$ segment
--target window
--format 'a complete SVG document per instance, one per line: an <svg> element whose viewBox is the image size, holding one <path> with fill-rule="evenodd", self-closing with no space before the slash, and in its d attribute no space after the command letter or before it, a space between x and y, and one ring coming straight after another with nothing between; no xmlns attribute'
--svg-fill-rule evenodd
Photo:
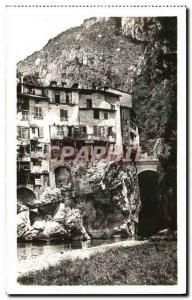
<svg viewBox="0 0 192 300"><path fill-rule="evenodd" d="M43 138L44 137L43 132L43 127L42 126L38 128L38 132L39 134L38 133L39 138Z"/></svg>
<svg viewBox="0 0 192 300"><path fill-rule="evenodd" d="M108 112L104 112L104 119L107 120L108 118Z"/></svg>
<svg viewBox="0 0 192 300"><path fill-rule="evenodd" d="M112 134L112 127L108 127L107 129L108 133L108 136L111 136Z"/></svg>
<svg viewBox="0 0 192 300"><path fill-rule="evenodd" d="M66 93L66 104L71 104L72 102L72 94L70 93Z"/></svg>
<svg viewBox="0 0 192 300"><path fill-rule="evenodd" d="M98 110L94 110L94 119L100 119L99 112Z"/></svg>
<svg viewBox="0 0 192 300"><path fill-rule="evenodd" d="M93 126L93 135L96 136L98 135L98 126Z"/></svg>
<svg viewBox="0 0 192 300"><path fill-rule="evenodd" d="M60 109L60 120L63 121L68 121L68 110Z"/></svg>
<svg viewBox="0 0 192 300"><path fill-rule="evenodd" d="M35 104L40 104L41 102L41 100L37 99L35 99Z"/></svg>
<svg viewBox="0 0 192 300"><path fill-rule="evenodd" d="M111 109L114 110L115 110L115 105L113 104L111 104Z"/></svg>
<svg viewBox="0 0 192 300"><path fill-rule="evenodd" d="M40 118L42 118L42 107L35 107L35 117Z"/></svg>
<svg viewBox="0 0 192 300"><path fill-rule="evenodd" d="M32 134L35 134L36 132L36 128L34 127L32 127Z"/></svg>
<svg viewBox="0 0 192 300"><path fill-rule="evenodd" d="M86 135L87 131L87 130L86 126L81 126L80 129L80 131L82 135Z"/></svg>
<svg viewBox="0 0 192 300"><path fill-rule="evenodd" d="M68 137L72 137L73 135L73 130L72 126L69 126L68 129Z"/></svg>
<svg viewBox="0 0 192 300"><path fill-rule="evenodd" d="M22 111L22 120L28 120L28 111Z"/></svg>
<svg viewBox="0 0 192 300"><path fill-rule="evenodd" d="M17 131L18 135L18 138L24 139L28 139L29 137L29 129L24 127L18 127Z"/></svg>
<svg viewBox="0 0 192 300"><path fill-rule="evenodd" d="M34 160L33 162L33 166L41 166L42 165L40 160Z"/></svg>
<svg viewBox="0 0 192 300"><path fill-rule="evenodd" d="M90 109L92 108L92 99L86 99L86 107Z"/></svg>
<svg viewBox="0 0 192 300"><path fill-rule="evenodd" d="M56 93L55 96L55 103L59 104L60 102L60 93Z"/></svg>
<svg viewBox="0 0 192 300"><path fill-rule="evenodd" d="M57 134L59 135L63 135L64 133L63 126L58 126L57 129Z"/></svg>

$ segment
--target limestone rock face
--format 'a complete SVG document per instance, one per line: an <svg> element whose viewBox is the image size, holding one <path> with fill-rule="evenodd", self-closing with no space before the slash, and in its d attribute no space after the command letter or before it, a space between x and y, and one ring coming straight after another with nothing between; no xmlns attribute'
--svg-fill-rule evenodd
<svg viewBox="0 0 192 300"><path fill-rule="evenodd" d="M52 204L60 202L62 200L61 191L60 189L53 187L47 187L45 190L38 199L35 200L34 204L36 207L40 207L44 205Z"/></svg>
<svg viewBox="0 0 192 300"><path fill-rule="evenodd" d="M92 238L108 238L114 235L129 236L136 236L139 213L141 205L136 170L135 168L120 161L116 162L110 162L102 160L91 167L75 166L70 167L71 177L71 190L65 187L57 188L46 188L39 198L34 200L33 209L21 204L18 205L18 239L31 240L65 239L65 238L86 240Z"/></svg>
<svg viewBox="0 0 192 300"><path fill-rule="evenodd" d="M100 228L111 231L117 226L127 226L126 230L122 230L127 232L127 236L135 236L139 217L139 213L141 206L136 170L133 166L128 166L122 162L109 162L103 160L87 171L87 175L82 177L80 183L81 187L81 197L86 197L88 203L91 200L95 210L93 213L91 222L92 224L89 229L96 227L96 229Z"/></svg>
<svg viewBox="0 0 192 300"><path fill-rule="evenodd" d="M126 34L122 34L121 22L121 18L93 18L90 20L86 20L83 25L68 30L60 34L48 42L41 51L37 51L25 59L17 64L17 69L25 75L34 75L40 84L49 85L50 81L55 80L59 85L63 81L69 87L78 82L80 87L87 88L91 88L93 83L100 87L110 84L111 87L117 87L129 91L131 87L137 66L138 59L143 53L143 49L142 45L136 44L129 41Z"/></svg>
<svg viewBox="0 0 192 300"><path fill-rule="evenodd" d="M29 213L29 209L25 209L27 210L23 210L17 214L17 235L18 239L22 240L23 241L31 241L36 233L33 229L33 228L30 223Z"/></svg>
<svg viewBox="0 0 192 300"><path fill-rule="evenodd" d="M160 22L158 22L157 18L151 17L122 17L121 22L122 30L122 34L128 36L129 36L133 39L140 41L151 41L156 33L160 30L161 27Z"/></svg>
<svg viewBox="0 0 192 300"><path fill-rule="evenodd" d="M51 220L47 220L49 221L44 221L44 222L42 225L43 231L39 231L35 237L35 240L42 240L46 241L52 239L50 240L59 239L63 239L66 235L66 231L63 226L59 223L55 221ZM35 224L34 224L33 227L37 225Z"/></svg>

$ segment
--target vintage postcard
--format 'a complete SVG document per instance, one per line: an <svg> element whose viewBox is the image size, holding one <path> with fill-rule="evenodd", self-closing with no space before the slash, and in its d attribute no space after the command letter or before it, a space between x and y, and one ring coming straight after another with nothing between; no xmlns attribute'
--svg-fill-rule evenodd
<svg viewBox="0 0 192 300"><path fill-rule="evenodd" d="M77 294L89 295L162 294L167 295L186 294L186 204L186 106L186 7L158 7L99 5L85 6L81 5L7 5L5 9L6 31L6 92L7 122L7 230L7 294Z"/></svg>

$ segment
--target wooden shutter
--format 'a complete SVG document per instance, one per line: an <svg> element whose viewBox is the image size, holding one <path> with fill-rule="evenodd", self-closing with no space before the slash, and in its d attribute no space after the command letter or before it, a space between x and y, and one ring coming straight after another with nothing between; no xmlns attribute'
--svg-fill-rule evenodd
<svg viewBox="0 0 192 300"><path fill-rule="evenodd" d="M41 127L43 126L39 127L39 137L42 138L44 137L43 132L43 127Z"/></svg>

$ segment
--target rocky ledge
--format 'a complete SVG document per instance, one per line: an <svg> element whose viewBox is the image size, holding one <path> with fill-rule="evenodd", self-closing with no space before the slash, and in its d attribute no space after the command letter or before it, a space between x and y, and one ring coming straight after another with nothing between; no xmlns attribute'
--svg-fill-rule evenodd
<svg viewBox="0 0 192 300"><path fill-rule="evenodd" d="M71 184L70 188L65 188L47 187L41 195L41 196L35 199L29 204L27 199L18 200L17 211L17 236L19 241L44 241L62 239L79 239L86 240L92 238L108 238L115 235L122 236L136 236L137 231L138 217L141 205L136 170L134 167L127 165L122 162L107 162L103 160L92 167L88 168L80 166L71 168Z"/></svg>

